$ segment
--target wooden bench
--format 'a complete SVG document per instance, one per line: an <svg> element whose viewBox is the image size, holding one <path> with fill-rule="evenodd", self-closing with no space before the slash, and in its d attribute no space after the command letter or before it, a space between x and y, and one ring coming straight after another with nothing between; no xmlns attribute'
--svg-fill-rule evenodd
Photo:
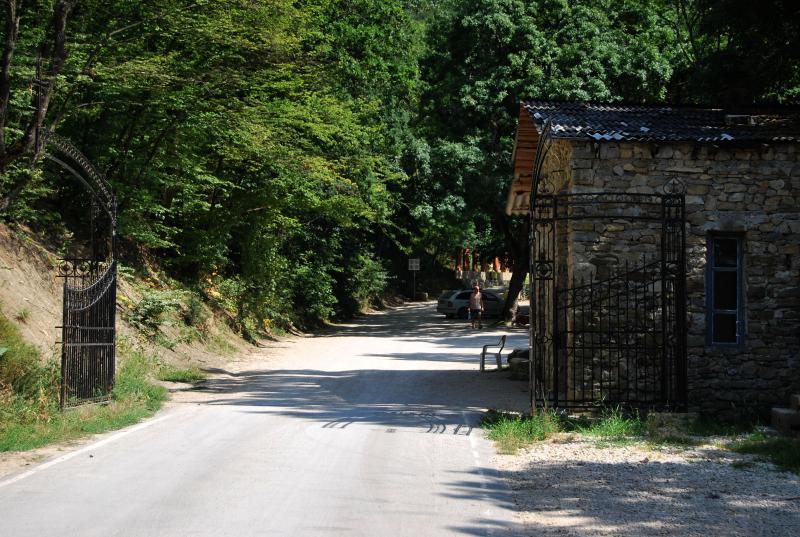
<svg viewBox="0 0 800 537"><path fill-rule="evenodd" d="M502 358L501 354L503 350L506 343L507 335L503 335L497 343L485 345L481 353L480 364L480 371L485 371L485 362L486 354L489 353L489 348L499 348L496 352L492 351L491 354L494 354L496 361L498 370L502 368Z"/></svg>

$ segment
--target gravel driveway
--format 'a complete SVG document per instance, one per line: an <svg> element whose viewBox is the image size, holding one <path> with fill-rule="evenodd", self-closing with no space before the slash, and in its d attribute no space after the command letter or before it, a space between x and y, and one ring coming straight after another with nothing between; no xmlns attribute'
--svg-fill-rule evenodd
<svg viewBox="0 0 800 537"><path fill-rule="evenodd" d="M656 535L681 536L774 536L787 537L800 535L800 479L797 475L776 470L772 465L710 446L653 450L640 446L598 448L593 440L578 437L538 443L514 455L497 455L493 460L511 486L528 534L532 536L645 536Z"/></svg>

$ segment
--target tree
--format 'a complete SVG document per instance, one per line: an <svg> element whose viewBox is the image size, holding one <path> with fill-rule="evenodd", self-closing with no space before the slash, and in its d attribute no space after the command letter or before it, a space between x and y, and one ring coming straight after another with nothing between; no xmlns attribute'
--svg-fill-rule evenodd
<svg viewBox="0 0 800 537"><path fill-rule="evenodd" d="M674 29L681 53L676 72L670 84L670 99L676 102L690 102L718 106L745 106L793 103L800 97L800 3L782 0L751 2L743 0L671 0L665 3L668 9L663 12L664 22Z"/></svg>
<svg viewBox="0 0 800 537"><path fill-rule="evenodd" d="M39 160L41 148L35 146L37 133L42 126L55 90L56 82L67 59L66 40L66 25L73 6L69 0L58 0L53 7L44 34L36 48L35 57L37 79L29 85L32 103L32 112L17 119L17 124L10 122L10 102L24 90L19 78L15 81L12 77L12 61L19 45L23 45L22 54L32 55L30 48L33 41L29 39L20 41L19 31L23 16L35 24L37 20L44 19L44 6L35 4L32 10L26 12L22 0L6 0L6 7L2 58L0 62L0 176L7 174L11 166L28 156L33 165ZM0 213L7 211L31 179L30 170L16 169L10 182L0 198ZM41 71L39 65L45 65Z"/></svg>
<svg viewBox="0 0 800 537"><path fill-rule="evenodd" d="M452 169L460 170L458 181L446 184L445 191L464 200L463 216L478 229L485 227L495 234L502 233L504 250L514 252L514 274L505 311L515 302L528 268L526 224L503 214L504 193L511 178L510 160L519 102L523 99L586 100L650 102L664 99L672 71L670 65L677 52L674 45L674 31L660 23L657 3L648 1L572 1L473 0L453 3L450 10L431 25L429 54L425 60L424 79L427 85L420 129L431 147L431 155L448 146L451 157L445 167L432 166L427 181L432 182L442 177L453 177Z"/></svg>

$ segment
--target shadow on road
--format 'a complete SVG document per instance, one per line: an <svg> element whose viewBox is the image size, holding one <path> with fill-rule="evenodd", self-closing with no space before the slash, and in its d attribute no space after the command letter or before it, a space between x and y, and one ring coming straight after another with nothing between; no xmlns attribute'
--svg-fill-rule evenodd
<svg viewBox="0 0 800 537"><path fill-rule="evenodd" d="M523 470L502 472L517 494L520 509L529 515L528 528L531 534L545 536L565 535L587 537L603 536L634 537L645 535L691 536L702 537L716 535L756 536L800 534L800 509L797 504L798 482L796 476L786 473L758 473L730 468L726 461L710 457L706 459L678 462L644 462L560 460L530 462Z"/></svg>
<svg viewBox="0 0 800 537"><path fill-rule="evenodd" d="M257 370L231 374L212 380L204 387L205 391L220 393L218 397L208 401L208 405L229 405L251 407L264 407L264 411L277 412L284 415L324 422L341 421L345 418L355 421L368 421L385 425L398 423L396 411L430 410L440 416L461 416L463 412L477 416L484 408L499 408L498 402L511 401L524 404L527 385L523 382L508 380L506 371L481 373L471 370L364 370L330 371L298 369L294 370ZM459 417L452 423L464 421ZM504 397L505 393L514 397Z"/></svg>
<svg viewBox="0 0 800 537"><path fill-rule="evenodd" d="M519 346L527 346L527 329L515 327L506 327L499 318L486 318L483 322L483 329L471 329L469 320L455 319L447 319L442 315L435 312L435 304L429 302L412 304L390 310L363 316L353 322L336 326L313 336L316 337L366 337L391 338L403 341L428 341L437 345L458 347L473 346L480 347L504 334L508 335Z"/></svg>
<svg viewBox="0 0 800 537"><path fill-rule="evenodd" d="M371 434L405 434L438 435L437 441L458 442L460 437L469 444L484 408L500 408L524 411L527 405L527 383L509 380L507 372L488 371L481 374L477 368L481 346L494 342L503 334L509 334L508 352L515 345L527 345L525 331L510 331L504 326L472 330L464 320L447 320L435 314L432 304L415 304L383 313L369 315L311 337L311 342L298 351L297 367L287 368L285 356L279 363L285 367L274 369L265 368L235 372L219 371L203 388L211 396L201 402L212 407L230 407L249 415L279 416L308 421L311 427L320 427L314 434L336 435L356 427L368 428ZM491 467L474 467L468 471L460 472L447 482L443 496L466 500L485 499L482 504L513 511L515 504L508 488ZM485 535L491 530L497 535L514 535L516 530L506 516L493 518L480 512L466 511L459 525L449 527L452 532L468 535ZM337 362L359 367L340 370ZM489 369L495 368L491 359Z"/></svg>

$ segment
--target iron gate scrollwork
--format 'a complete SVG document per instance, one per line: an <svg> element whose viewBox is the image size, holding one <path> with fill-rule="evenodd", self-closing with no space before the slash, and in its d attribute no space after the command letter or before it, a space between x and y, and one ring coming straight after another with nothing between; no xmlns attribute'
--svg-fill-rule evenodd
<svg viewBox="0 0 800 537"><path fill-rule="evenodd" d="M115 345L117 264L116 259L116 198L110 185L85 156L68 140L49 131L40 136L45 158L57 164L80 182L89 194L89 234L88 258L64 258L59 266L59 275L63 280L63 313L61 329L61 359L60 404L64 407L90 402L101 402L109 399L114 386L116 361Z"/></svg>
<svg viewBox="0 0 800 537"><path fill-rule="evenodd" d="M645 409L684 410L686 406L686 279L685 256L685 188L679 180L670 180L659 193L600 192L582 193L556 191L545 181L540 181L541 163L536 163L531 201L530 262L531 309L530 340L530 383L531 407L584 408L611 406ZM543 160L547 153L547 123L536 155Z"/></svg>

